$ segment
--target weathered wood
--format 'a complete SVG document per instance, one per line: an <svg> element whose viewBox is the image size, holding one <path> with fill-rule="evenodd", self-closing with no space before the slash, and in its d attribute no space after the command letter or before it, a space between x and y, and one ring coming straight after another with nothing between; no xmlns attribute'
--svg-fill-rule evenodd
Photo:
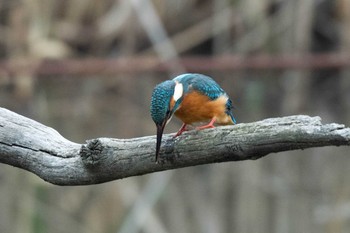
<svg viewBox="0 0 350 233"><path fill-rule="evenodd" d="M320 117L311 117L302 115L268 119L251 123L242 123L237 125L199 131L190 131L173 140L172 135L164 135L159 164L155 164L155 136L127 139L98 138L89 141L85 144L77 144L66 139L53 129L3 108L0 108L0 162L21 168L32 172L50 183L61 185L84 185L100 183L132 176L140 175L165 170L211 163L255 159L260 158L270 153L291 150L311 148L312 147L350 145L350 129L343 125L334 123L322 125Z"/></svg>

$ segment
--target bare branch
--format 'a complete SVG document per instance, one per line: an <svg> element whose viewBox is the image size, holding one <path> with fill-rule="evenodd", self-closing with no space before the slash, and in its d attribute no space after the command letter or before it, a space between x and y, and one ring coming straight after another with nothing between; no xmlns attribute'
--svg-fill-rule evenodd
<svg viewBox="0 0 350 233"><path fill-rule="evenodd" d="M58 132L53 129L3 108L0 108L0 162L21 168L32 172L50 183L61 185L84 185L100 183L118 179L160 171L204 164L242 160L257 159L270 153L291 150L311 148L312 147L350 145L350 128L334 123L322 125L320 117L311 117L302 115L268 119L251 123L242 123L237 125L199 131L190 131L175 139L170 135L165 135L160 156L162 161L158 164L155 163L155 136L127 139L101 138L90 140L85 144L79 144L69 141L61 136Z"/></svg>
<svg viewBox="0 0 350 233"><path fill-rule="evenodd" d="M124 72L131 73L138 73L154 71L169 71L173 67L174 60L162 60L154 56L145 56L141 57L110 59L98 59L94 58L88 59L68 59L54 60L46 59L39 61L26 60L4 61L0 61L0 73L11 75L28 72L37 75L80 75L80 76L97 74L102 75L113 75ZM350 58L349 54L333 53L325 53L323 54L307 54L298 56L294 55L273 55L263 54L245 57L240 55L236 56L202 57L195 56L183 57L178 59L179 63L188 71L199 72L206 72L215 70L222 71L234 71L247 69L251 70L282 69L322 69L350 67Z"/></svg>

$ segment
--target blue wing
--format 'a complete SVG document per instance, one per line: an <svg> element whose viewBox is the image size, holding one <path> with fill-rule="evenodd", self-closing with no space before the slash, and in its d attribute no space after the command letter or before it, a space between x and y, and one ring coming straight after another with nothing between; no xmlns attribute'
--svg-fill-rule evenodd
<svg viewBox="0 0 350 233"><path fill-rule="evenodd" d="M185 93L194 90L200 92L205 95L206 95L212 100L214 100L223 95L226 95L225 91L211 78L207 76L201 74L197 74L187 73L189 74L185 74L177 76L174 80L179 82L183 84Z"/></svg>
<svg viewBox="0 0 350 233"><path fill-rule="evenodd" d="M176 77L174 80L183 84L184 90L185 93L190 92L193 90L197 91L203 94L208 96L211 100L214 100L223 95L227 95L225 91L211 78L207 76L200 74L186 73L188 74L183 74ZM227 114L231 117L232 121L236 124L236 121L233 115L232 110L234 108L232 104L232 101L228 98L226 105L226 114Z"/></svg>

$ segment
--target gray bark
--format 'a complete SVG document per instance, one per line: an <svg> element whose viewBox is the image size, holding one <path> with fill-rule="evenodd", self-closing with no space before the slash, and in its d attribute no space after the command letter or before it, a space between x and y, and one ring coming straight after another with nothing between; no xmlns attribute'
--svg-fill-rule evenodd
<svg viewBox="0 0 350 233"><path fill-rule="evenodd" d="M56 130L0 107L0 162L30 171L48 182L59 185L84 185L100 183L128 177L166 170L211 163L243 160L258 159L270 153L291 150L304 149L312 147L350 145L350 129L343 125L334 123L322 125L320 117L312 117L301 115L267 119L261 121L234 125L199 131L193 130L173 139L171 135L164 135L159 164L155 163L155 136L151 136L128 139L100 138L88 140L86 144L77 144L62 137Z"/></svg>

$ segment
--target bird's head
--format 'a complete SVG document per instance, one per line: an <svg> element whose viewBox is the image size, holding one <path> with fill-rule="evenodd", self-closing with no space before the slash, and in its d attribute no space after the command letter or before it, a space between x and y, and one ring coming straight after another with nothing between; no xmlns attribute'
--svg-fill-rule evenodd
<svg viewBox="0 0 350 233"><path fill-rule="evenodd" d="M169 80L159 84L154 88L151 99L151 104L150 108L151 116L156 125L157 129L157 133L156 156L156 161L158 161L158 157L163 133L165 126L170 120L174 113L179 107L181 103L183 95L183 85L180 83L173 80Z"/></svg>

